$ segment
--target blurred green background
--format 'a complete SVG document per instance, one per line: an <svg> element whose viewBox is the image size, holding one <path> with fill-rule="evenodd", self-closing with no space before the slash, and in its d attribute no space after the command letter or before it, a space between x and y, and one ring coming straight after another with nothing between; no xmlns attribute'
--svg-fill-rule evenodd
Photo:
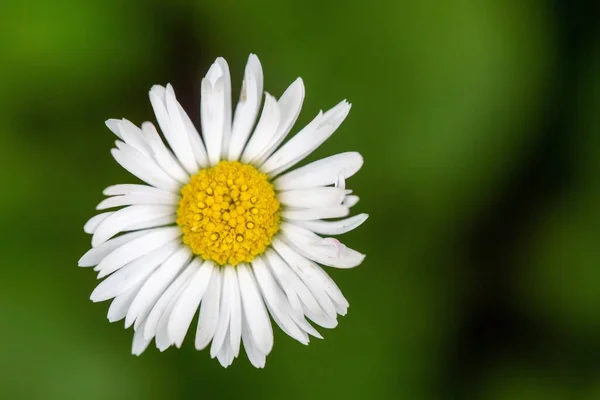
<svg viewBox="0 0 600 400"><path fill-rule="evenodd" d="M457 0L343 1L199 1L89 0L85 1L7 0L0 5L0 165L2 188L0 215L2 270L0 281L0 399L333 399L600 399L600 24L590 1ZM154 119L146 93L153 84L171 82L190 115L198 123L199 81L217 55L230 61L235 97L239 92L245 61L251 51L263 61L266 90L278 97L298 75L306 82L306 104L296 127L346 97L354 106L343 126L309 160L343 151L360 150L367 163L348 183L361 198L356 211L371 213L366 225L345 237L345 243L369 255L361 266L351 271L330 271L352 305L338 327L306 348L278 331L265 370L255 370L243 356L226 370L205 352L196 352L189 337L182 349L160 353L152 347L139 358L130 355L131 331L105 320L108 303L94 304L88 298L97 282L92 271L77 268L77 260L90 246L81 226L93 213L105 186L134 180L112 160L109 151L115 137L103 125L104 119L126 117L137 123Z"/></svg>

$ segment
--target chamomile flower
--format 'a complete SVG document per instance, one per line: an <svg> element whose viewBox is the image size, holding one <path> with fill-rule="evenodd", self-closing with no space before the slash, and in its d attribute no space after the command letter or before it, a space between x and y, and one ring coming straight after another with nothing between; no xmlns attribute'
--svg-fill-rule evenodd
<svg viewBox="0 0 600 400"><path fill-rule="evenodd" d="M91 299L96 302L113 299L107 315L111 322L125 319L126 328L134 326L132 354L140 355L153 339L161 352L173 345L180 348L197 312L199 319L194 332L196 350L210 346L210 355L227 368L238 355L242 344L250 361L255 367L262 368L273 345L272 319L285 333L303 344L308 344L310 336L322 338L312 324L328 329L337 326L337 315L345 315L349 304L337 286L320 265L337 268L351 268L360 264L365 257L331 237L355 229L367 219L366 213L349 217L350 208L359 200L345 185L345 181L359 170L363 162L359 153L350 152L334 155L289 171L334 133L349 113L351 105L344 101L316 117L282 146L300 112L304 97L303 81L299 78L277 99L266 92L261 113L263 77L261 64L255 55L250 55L245 71L240 98L232 118L230 73L226 61L219 57L210 68L201 85L201 135L180 105L171 86L153 86L149 95L162 136L151 122L145 122L139 127L127 120L107 120L106 125L119 138L111 154L121 166L146 184L116 184L105 189L106 198L96 208L100 210L111 210L96 215L85 224L84 231L92 235L92 248L78 261L81 267L93 267L103 281L93 291Z"/></svg>

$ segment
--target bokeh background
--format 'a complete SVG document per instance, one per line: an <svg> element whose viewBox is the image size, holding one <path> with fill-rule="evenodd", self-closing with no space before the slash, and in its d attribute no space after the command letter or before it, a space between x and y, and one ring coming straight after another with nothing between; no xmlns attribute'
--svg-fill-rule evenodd
<svg viewBox="0 0 600 400"><path fill-rule="evenodd" d="M592 1L524 0L269 1L224 1L88 0L84 1L6 0L0 6L0 254L0 399L333 399L600 399L600 25ZM140 357L130 355L131 332L106 320L107 303L93 304L88 297L97 282L92 271L77 268L77 260L90 246L81 226L93 213L105 186L134 180L112 160L109 151L115 137L103 125L104 119L126 117L137 123L154 119L146 94L152 84L171 82L189 114L198 122L199 81L217 55L228 58L236 96L239 91L245 62L250 51L259 54L265 73L265 89L278 97L298 75L305 80L307 96L297 127L345 97L354 104L351 114L339 130L309 160L343 151L360 150L367 163L348 183L362 197L356 211L370 213L370 219L357 231L345 236L345 243L369 255L361 266L351 271L330 271L352 305L338 327L306 348L279 332L265 370L253 370L243 354L228 370L193 348L192 339L181 349L160 353L152 347Z"/></svg>

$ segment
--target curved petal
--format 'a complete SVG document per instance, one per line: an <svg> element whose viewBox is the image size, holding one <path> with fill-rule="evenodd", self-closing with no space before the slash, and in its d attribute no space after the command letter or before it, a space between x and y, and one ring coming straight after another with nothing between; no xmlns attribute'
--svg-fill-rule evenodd
<svg viewBox="0 0 600 400"><path fill-rule="evenodd" d="M266 355L270 353L273 345L273 333L270 321L261 296L257 288L255 279L251 269L245 264L239 264L236 269L238 278L244 312L247 317L248 326L254 342L261 353Z"/></svg>
<svg viewBox="0 0 600 400"><path fill-rule="evenodd" d="M168 322L168 335L177 347L181 347L189 326L198 307L209 285L214 268L214 264L210 261L205 261L190 279L190 283L182 293L174 307Z"/></svg>
<svg viewBox="0 0 600 400"><path fill-rule="evenodd" d="M125 326L128 327L134 324L134 329L137 330L145 320L157 301L169 285L173 282L176 277L189 262L192 256L191 252L187 246L181 246L178 250L173 253L168 259L164 261L158 269L150 276L134 299L126 315Z"/></svg>
<svg viewBox="0 0 600 400"><path fill-rule="evenodd" d="M363 223L368 218L368 214L360 214L345 219L333 221L314 220L300 221L294 221L294 224L300 226L318 234L331 235L338 235L346 233L355 229Z"/></svg>
<svg viewBox="0 0 600 400"><path fill-rule="evenodd" d="M132 225L142 223L168 215L175 214L176 208L171 205L133 205L121 209L115 212L99 224L92 237L92 246L95 247L103 243L117 234L124 231L130 230Z"/></svg>
<svg viewBox="0 0 600 400"><path fill-rule="evenodd" d="M263 73L261 64L257 56L253 54L250 54L245 70L244 80L242 86L240 97L236 109L233 121L232 132L228 150L228 159L232 161L238 160L243 152L244 148L256 121L261 104L261 99L263 88Z"/></svg>
<svg viewBox="0 0 600 400"><path fill-rule="evenodd" d="M309 155L334 133L349 113L351 106L346 101L342 101L330 110L323 114L319 114L316 118L272 155L260 168L263 172L271 176L275 176L285 171Z"/></svg>
<svg viewBox="0 0 600 400"><path fill-rule="evenodd" d="M346 152L315 161L302 167L298 168L280 176L274 180L273 184L277 190L284 190L301 189L322 186L326 186L335 184L341 174L346 180L354 175L363 165L363 158L358 152Z"/></svg>
<svg viewBox="0 0 600 400"><path fill-rule="evenodd" d="M222 275L221 268L215 268L211 277L211 281L201 304L195 340L195 346L197 350L202 350L208 345L213 338L216 331L219 315L222 280Z"/></svg>
<svg viewBox="0 0 600 400"><path fill-rule="evenodd" d="M265 102L261 116L256 128L244 150L241 159L242 163L252 163L256 161L260 155L267 147L272 137L276 134L280 118L280 110L276 99L268 93L265 93Z"/></svg>
<svg viewBox="0 0 600 400"><path fill-rule="evenodd" d="M257 158L257 163L262 164L277 148L287 136L295 123L301 111L305 93L304 84L302 78L297 78L286 90L278 101L278 106L280 113L279 123L276 131L269 141L267 145Z"/></svg>

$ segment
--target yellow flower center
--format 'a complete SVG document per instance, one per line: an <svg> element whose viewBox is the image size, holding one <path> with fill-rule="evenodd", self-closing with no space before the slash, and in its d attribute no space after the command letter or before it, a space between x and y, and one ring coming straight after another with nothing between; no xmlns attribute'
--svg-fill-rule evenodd
<svg viewBox="0 0 600 400"><path fill-rule="evenodd" d="M234 266L241 262L250 262L258 255L264 252L279 227L279 204L272 184L268 181L267 176L252 166L237 162L223 161L214 167L201 170L198 174L192 176L190 182L181 189L182 196L177 212L177 223L183 231L183 242L189 246L193 253L207 260L212 260L221 265L229 264Z"/></svg>

